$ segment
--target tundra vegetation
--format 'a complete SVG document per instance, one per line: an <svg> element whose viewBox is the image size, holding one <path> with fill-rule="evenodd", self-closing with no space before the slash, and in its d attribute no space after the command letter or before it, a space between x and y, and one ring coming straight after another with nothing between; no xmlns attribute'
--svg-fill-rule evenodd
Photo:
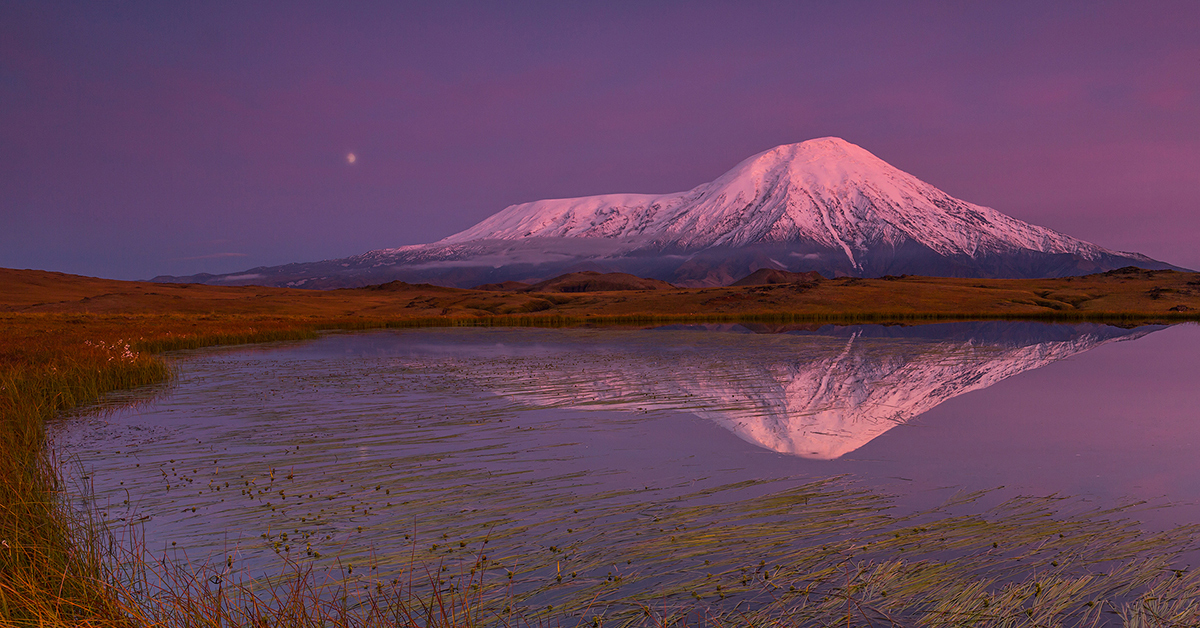
<svg viewBox="0 0 1200 628"><path fill-rule="evenodd" d="M1200 624L1200 572L1187 568L1197 527L1158 532L1142 531L1134 520L1137 504L1095 509L1066 498L1022 498L978 509L975 495L922 514L889 515L887 499L838 482L818 481L723 510L729 518L711 522L703 509L679 506L647 519L613 516L597 538L638 537L625 558L632 564L664 555L695 564L687 576L618 597L622 573L575 583L572 595L555 608L533 605L564 579L563 563L597 561L578 547L575 555L486 557L486 535L459 540L453 555L414 551L403 578L365 580L347 570L316 570L311 563L282 556L276 577L241 578L221 564L179 564L154 555L139 543L135 529L114 529L90 510L71 507L60 462L46 443L46 424L65 412L94 404L109 393L168 381L173 368L162 352L211 346L312 338L324 331L439 325L646 324L689 321L836 322L898 322L993 318L1110 322L1118 324L1195 320L1200 309L1200 274L1127 269L1087 277L1034 280L993 280L928 278L839 279L725 288L568 293L477 291L397 284L324 292L254 287L217 287L109 281L34 271L0 271L0 618L12 625L287 625L292 626L679 625L1190 626Z"/></svg>

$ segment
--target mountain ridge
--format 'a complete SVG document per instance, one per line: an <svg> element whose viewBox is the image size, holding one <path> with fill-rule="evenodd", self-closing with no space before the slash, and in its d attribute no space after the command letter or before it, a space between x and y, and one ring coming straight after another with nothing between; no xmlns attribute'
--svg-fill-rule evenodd
<svg viewBox="0 0 1200 628"><path fill-rule="evenodd" d="M1098 253L1134 255L1105 249L1043 227L1033 226L985 207L963 202L896 168L858 146L839 138L827 137L794 144L781 145L748 158L717 179L684 192L660 195L619 194L544 200L510 206L474 226L433 244L454 244L486 239L510 240L527 237L649 237L653 243L690 249L809 239L844 250L853 265L855 247L874 237L894 245L902 234L943 254L976 254L981 246L995 251L1006 245L1049 253L1079 253L1092 258ZM974 223L977 233L931 224L939 212L960 223ZM895 228L889 231L871 223L883 223Z"/></svg>
<svg viewBox="0 0 1200 628"><path fill-rule="evenodd" d="M725 285L761 268L864 277L905 274L987 277L1052 277L1097 272L1133 265L1156 269L1178 269L1140 254L1111 250L956 198L840 138L829 137L778 146L749 157L718 178L683 192L664 194L616 194L543 200L511 205L471 227L433 243L378 250L339 260L261 268L223 276L155 277L155 281L196 280L203 283L232 284L258 282L291 287L345 287L391 280L424 281L459 287L508 281L532 283L570 271L622 272L690 287Z"/></svg>

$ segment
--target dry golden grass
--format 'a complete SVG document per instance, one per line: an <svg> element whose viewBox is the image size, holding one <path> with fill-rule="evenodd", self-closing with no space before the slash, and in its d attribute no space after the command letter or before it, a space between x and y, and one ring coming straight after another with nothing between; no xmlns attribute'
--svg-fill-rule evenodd
<svg viewBox="0 0 1200 628"><path fill-rule="evenodd" d="M62 489L52 452L45 448L45 423L64 411L96 401L106 393L162 381L170 375L167 364L144 350L143 345L185 346L306 336L314 332L290 322L196 319L154 316L36 315L0 315L0 565L0 618L39 625L91 621L124 621L125 617L101 577L102 557L97 551L96 527L67 510L59 496Z"/></svg>
<svg viewBox="0 0 1200 628"><path fill-rule="evenodd" d="M747 317L834 320L930 319L941 318L1024 318L1056 320L1147 318L1162 320L1200 320L1200 274L1169 271L1115 271L1098 275L1052 279L975 279L920 277L869 279L842 278L813 283L695 289L577 293L512 293L466 290L398 283L355 289L320 291L251 286L233 287L115 281L44 272L0 269L0 312L157 315L206 315L301 318L309 322L447 324L502 324L542 319L548 323L563 320L729 318Z"/></svg>

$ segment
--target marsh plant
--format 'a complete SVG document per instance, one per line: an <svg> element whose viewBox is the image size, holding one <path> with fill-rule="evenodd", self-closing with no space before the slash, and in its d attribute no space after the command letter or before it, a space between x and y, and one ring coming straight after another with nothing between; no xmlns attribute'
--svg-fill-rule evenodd
<svg viewBox="0 0 1200 628"><path fill-rule="evenodd" d="M184 547L155 555L142 545L136 524L104 526L98 517L76 512L76 546L97 569L95 586L120 613L140 625L403 626L409 627L510 626L688 626L1193 626L1200 622L1200 574L1180 565L1195 557L1197 525L1154 533L1142 531L1132 517L1147 504L1130 504L1103 510L1061 497L1017 497L986 507L990 493L962 494L936 509L905 515L890 514L888 500L835 479L774 492L753 500L691 507L683 499L669 504L636 504L599 513L586 525L604 525L561 546L545 543L498 552L490 535L505 536L503 528L461 542L449 535L413 536L407 552L394 565L373 556L353 563L280 554L273 569L242 570L236 548L223 560L190 563Z"/></svg>

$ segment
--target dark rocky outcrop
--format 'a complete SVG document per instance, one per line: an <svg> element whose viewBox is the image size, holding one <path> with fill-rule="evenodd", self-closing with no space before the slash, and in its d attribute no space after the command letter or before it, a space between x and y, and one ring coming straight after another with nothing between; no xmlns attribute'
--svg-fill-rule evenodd
<svg viewBox="0 0 1200 628"><path fill-rule="evenodd" d="M469 289L473 290L507 292L519 292L527 290L532 284L523 282L510 280L497 283L488 283L475 286Z"/></svg>
<svg viewBox="0 0 1200 628"><path fill-rule="evenodd" d="M602 273L594 271L583 271L564 274L528 287L523 291L530 292L556 292L565 293L634 290L651 290L674 289L673 285L664 281L653 279L647 279L624 273Z"/></svg>

